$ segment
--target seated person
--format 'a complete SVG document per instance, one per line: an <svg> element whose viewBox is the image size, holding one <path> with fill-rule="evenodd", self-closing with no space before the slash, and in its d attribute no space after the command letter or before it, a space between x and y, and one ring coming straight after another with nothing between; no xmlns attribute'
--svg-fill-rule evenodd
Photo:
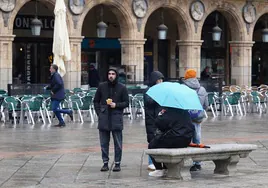
<svg viewBox="0 0 268 188"><path fill-rule="evenodd" d="M155 125L158 129L155 137L149 144L149 149L164 148L183 148L187 147L190 143L194 134L194 127L192 123L190 115L188 111L189 110L185 110L173 108L164 108L159 114L155 121ZM160 163L158 163L152 158L154 164L156 169L155 171L149 173L149 176L159 177L164 176L166 167Z"/></svg>

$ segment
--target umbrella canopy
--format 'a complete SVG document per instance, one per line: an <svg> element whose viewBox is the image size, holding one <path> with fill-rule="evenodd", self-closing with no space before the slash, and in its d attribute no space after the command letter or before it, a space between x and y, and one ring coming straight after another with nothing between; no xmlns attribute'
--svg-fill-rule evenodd
<svg viewBox="0 0 268 188"><path fill-rule="evenodd" d="M146 93L148 95L154 100L161 106L165 107L169 107L182 109L189 110L203 110L203 108L200 102L196 91L191 89L188 87L182 84L169 82L162 82L164 83L157 84L149 89Z"/></svg>
<svg viewBox="0 0 268 188"><path fill-rule="evenodd" d="M66 7L64 1L65 0L56 0L55 9L54 8L55 20L54 29L53 48L54 59L53 64L54 64L58 65L59 69L58 71L61 76L64 76L66 72L64 61L70 61L71 59L71 53L67 26L66 17Z"/></svg>

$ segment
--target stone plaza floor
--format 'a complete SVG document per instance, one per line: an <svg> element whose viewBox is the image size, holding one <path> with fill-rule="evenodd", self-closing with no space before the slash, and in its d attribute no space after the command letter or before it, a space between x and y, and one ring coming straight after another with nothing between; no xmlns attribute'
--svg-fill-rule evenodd
<svg viewBox="0 0 268 188"><path fill-rule="evenodd" d="M123 155L121 172L99 172L102 164L98 135L97 123L68 123L65 128L54 128L47 125L35 124L37 125L24 125L0 124L0 187L49 187L53 188L68 187L83 188L92 187L153 187L166 188L170 187L201 188L236 187L261 188L268 187L268 115L261 115L253 114L245 116L210 118L205 121L202 126L202 139L204 144L225 143L246 143L258 145L258 149L250 154L249 157L240 160L237 167L238 171L234 176L214 175L213 172L214 166L213 162L203 162L201 171L192 173L192 179L187 181L171 180L149 177L147 169L148 157L142 153L147 146L145 128L143 120L125 120ZM113 162L113 144L111 141L110 148L110 167Z"/></svg>

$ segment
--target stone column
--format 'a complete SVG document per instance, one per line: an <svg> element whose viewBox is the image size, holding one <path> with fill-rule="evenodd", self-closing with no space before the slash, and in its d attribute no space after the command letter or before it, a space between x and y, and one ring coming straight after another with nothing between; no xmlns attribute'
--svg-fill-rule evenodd
<svg viewBox="0 0 268 188"><path fill-rule="evenodd" d="M190 68L195 69L197 73L197 77L200 77L200 73L201 55L201 46L203 42L203 40L189 40L185 41L177 40L177 41L179 48L179 77L184 77L184 74L186 70Z"/></svg>
<svg viewBox="0 0 268 188"><path fill-rule="evenodd" d="M136 65L136 71L135 78L131 78L131 81L134 81L134 79L137 81L144 81L144 44L146 40L146 39L137 40L135 39L119 39L119 40L121 44L121 64L124 65L130 66L131 68L132 69L127 72L129 73L134 71L132 65Z"/></svg>
<svg viewBox="0 0 268 188"><path fill-rule="evenodd" d="M0 35L0 88L3 89L7 89L7 84L12 84L12 64L13 66L12 58L13 50L12 45L15 35Z"/></svg>
<svg viewBox="0 0 268 188"><path fill-rule="evenodd" d="M84 37L80 36L70 36L70 40L71 54L71 61L67 62L65 62L66 69L66 73L63 78L64 78L64 82L66 90L67 89L72 89L76 87L81 87L81 43Z"/></svg>
<svg viewBox="0 0 268 188"><path fill-rule="evenodd" d="M251 86L252 76L252 67L251 69L252 63L252 47L254 43L255 42L249 41L230 41L231 55L230 53L231 59L231 78L233 83L230 84L242 85L246 85Z"/></svg>

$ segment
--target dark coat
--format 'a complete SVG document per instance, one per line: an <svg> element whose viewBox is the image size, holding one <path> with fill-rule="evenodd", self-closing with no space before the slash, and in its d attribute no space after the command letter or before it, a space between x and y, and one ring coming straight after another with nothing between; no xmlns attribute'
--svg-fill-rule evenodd
<svg viewBox="0 0 268 188"><path fill-rule="evenodd" d="M123 84L119 83L116 80L116 83L111 83L107 81L108 82L101 83L98 88L95 95L94 100L94 104L95 110L98 116L98 128L99 130L108 131L118 131L123 130L123 109L129 106L129 98L128 93L126 88ZM115 109L109 108L111 107L107 105L106 100L110 97L116 105Z"/></svg>
<svg viewBox="0 0 268 188"><path fill-rule="evenodd" d="M98 87L100 79L99 76L98 72L95 68L91 70L89 70L88 75L88 82L91 88L92 87Z"/></svg>
<svg viewBox="0 0 268 188"><path fill-rule="evenodd" d="M154 101L151 97L149 97L146 93L149 89L148 87L145 91L144 95L144 99L145 117L145 124L146 128L147 138L148 144L154 138L154 134L156 130L155 121L156 118L161 110L161 108L158 103ZM158 71L155 71L151 73L150 77L150 81L149 85L150 87L156 84L156 81L162 78L163 79L164 77L162 73Z"/></svg>
<svg viewBox="0 0 268 188"><path fill-rule="evenodd" d="M177 147L182 147L180 146L179 141L185 140L186 142L185 148L188 144L189 144L194 134L195 129L191 121L190 114L189 116L188 110L177 109L173 108L165 108L165 112L161 114L157 117L155 121L155 126L163 133L158 136L157 136L152 140L153 144L150 143L150 145L158 145L160 142L163 147L165 147L170 148L171 146L176 148L176 143L178 143Z"/></svg>
<svg viewBox="0 0 268 188"><path fill-rule="evenodd" d="M57 72L56 72L51 75L51 83L49 87L47 87L47 89L52 91L54 94L52 95L51 93L51 99L54 100L63 100L65 97L65 92L63 80L59 73Z"/></svg>

